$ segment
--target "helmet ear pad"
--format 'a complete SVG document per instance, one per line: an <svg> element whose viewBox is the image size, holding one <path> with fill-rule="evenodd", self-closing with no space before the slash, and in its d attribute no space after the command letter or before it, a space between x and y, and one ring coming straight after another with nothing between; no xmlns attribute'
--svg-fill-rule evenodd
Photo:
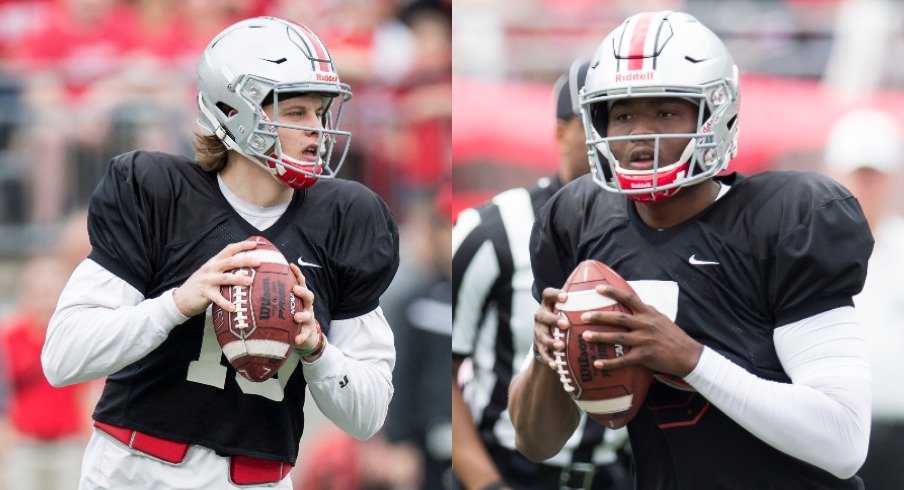
<svg viewBox="0 0 904 490"><path fill-rule="evenodd" d="M592 106L590 110L591 123L593 127L600 136L604 137L607 135L608 121L608 108L606 103L597 103Z"/></svg>

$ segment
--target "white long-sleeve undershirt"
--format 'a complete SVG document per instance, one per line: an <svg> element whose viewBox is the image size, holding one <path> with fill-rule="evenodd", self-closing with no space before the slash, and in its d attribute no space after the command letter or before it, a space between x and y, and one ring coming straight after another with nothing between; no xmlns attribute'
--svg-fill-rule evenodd
<svg viewBox="0 0 904 490"><path fill-rule="evenodd" d="M865 461L869 439L871 402L871 379L864 334L852 307L842 307L775 329L773 338L778 358L793 383L780 383L759 378L707 347L694 370L684 379L725 414L754 435L778 450L825 470L840 478L852 477Z"/></svg>
<svg viewBox="0 0 904 490"><path fill-rule="evenodd" d="M45 374L52 385L61 386L100 378L114 373L142 358L162 344L173 328L187 320L177 309L170 290L155 298L145 299L139 291L92 260L86 259L75 271L61 295L56 311L50 323L42 355ZM393 392L391 373L396 359L392 332L379 307L368 313L354 318L332 321L324 353L313 363L301 362L302 369L315 403L325 415L340 428L358 439L365 439L373 435L383 424Z"/></svg>

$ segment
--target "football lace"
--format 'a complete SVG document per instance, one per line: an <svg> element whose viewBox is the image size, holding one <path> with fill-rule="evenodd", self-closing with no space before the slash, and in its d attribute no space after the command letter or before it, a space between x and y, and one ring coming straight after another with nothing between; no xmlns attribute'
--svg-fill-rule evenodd
<svg viewBox="0 0 904 490"><path fill-rule="evenodd" d="M555 359L554 361L557 367L557 371L560 376L560 380L566 392L571 393L575 391L569 371L566 369L567 363L565 360L566 355L564 351L555 350L554 353ZM554 336L555 340L564 340L565 334L559 329L555 327Z"/></svg>
<svg viewBox="0 0 904 490"><path fill-rule="evenodd" d="M248 326L246 314L248 309L245 306L245 297L247 293L247 288L236 284L233 288L233 303L236 309L234 313L237 324L236 326L242 334L241 337L245 338L244 331ZM246 270L241 270L236 274L243 275L247 275Z"/></svg>

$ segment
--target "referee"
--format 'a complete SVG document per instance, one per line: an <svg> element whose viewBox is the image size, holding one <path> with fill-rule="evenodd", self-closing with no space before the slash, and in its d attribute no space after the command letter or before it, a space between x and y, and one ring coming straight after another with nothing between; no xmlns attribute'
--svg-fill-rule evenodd
<svg viewBox="0 0 904 490"><path fill-rule="evenodd" d="M618 450L626 439L624 431L605 431L602 426L583 417L577 430L559 454L541 464L532 463L515 450L515 434L506 408L509 383L529 354L532 345L533 317L538 305L531 295L532 278L529 257L529 238L536 212L564 184L590 171L578 102L578 91L583 84L589 63L577 60L557 82L554 89L557 121L555 137L559 155L558 173L554 177L541 179L534 187L507 190L479 207L462 212L453 230L453 332L452 346L453 466L459 485L469 490L513 489L546 490L565 488L602 489L630 488L630 476L618 459ZM473 375L462 388L458 382L460 367L469 358Z"/></svg>

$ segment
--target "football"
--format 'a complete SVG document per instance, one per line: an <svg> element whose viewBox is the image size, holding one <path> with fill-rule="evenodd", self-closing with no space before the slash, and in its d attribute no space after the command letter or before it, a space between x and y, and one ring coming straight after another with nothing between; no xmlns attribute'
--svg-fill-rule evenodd
<svg viewBox="0 0 904 490"><path fill-rule="evenodd" d="M617 344L588 343L581 337L585 330L606 331L627 331L624 327L586 324L581 321L581 314L588 311L622 311L630 313L628 308L594 291L597 285L606 284L624 290L633 292L631 286L619 275L603 263L593 260L586 260L578 265L571 274L562 288L568 294L565 303L556 303L555 312L563 314L568 319L569 327L563 331L556 327L553 332L555 338L565 340L565 350L554 352L561 382L576 404L593 419L609 428L619 428L625 426L637 413L643 403L652 381L652 371L645 366L637 365L608 370L600 370L593 367L593 360L619 357L629 352L630 347Z"/></svg>
<svg viewBox="0 0 904 490"><path fill-rule="evenodd" d="M257 247L240 253L250 255L262 261L258 267L232 270L231 273L250 276L254 282L249 286L221 286L221 294L237 308L235 312L226 311L214 303L212 309L213 326L222 351L238 373L250 381L261 382L271 378L285 362L293 345L294 339L300 332L300 325L293 320L297 298L292 291L297 282L286 259L278 249L264 237L252 236L246 240L258 242Z"/></svg>

